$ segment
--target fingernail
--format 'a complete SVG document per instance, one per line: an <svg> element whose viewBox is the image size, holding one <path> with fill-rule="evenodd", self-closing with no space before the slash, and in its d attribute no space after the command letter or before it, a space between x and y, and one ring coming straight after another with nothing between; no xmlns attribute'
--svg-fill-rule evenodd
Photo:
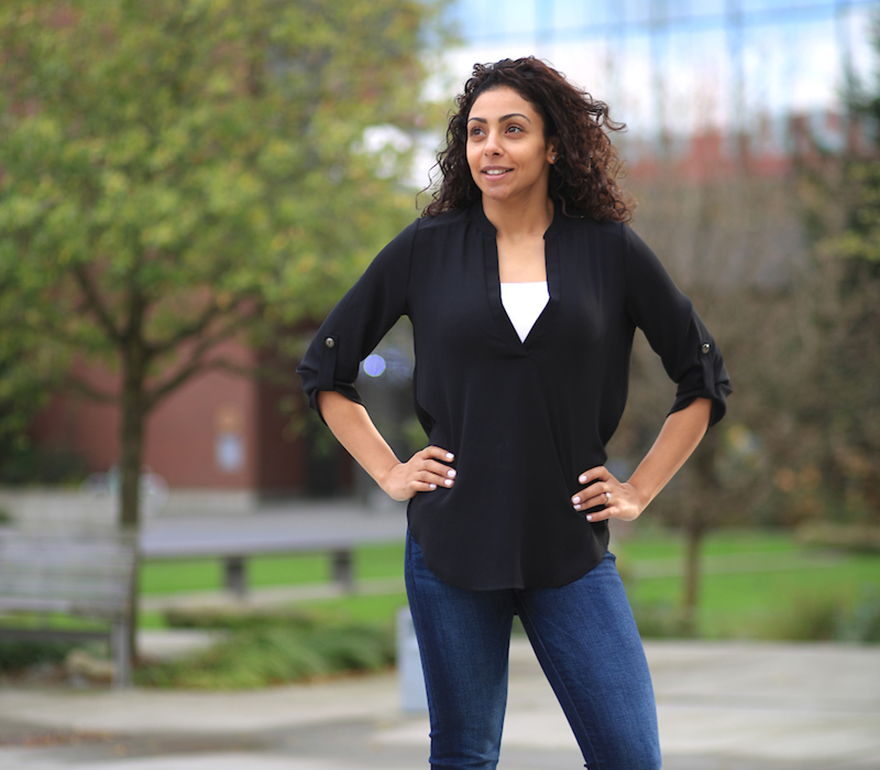
<svg viewBox="0 0 880 770"><path fill-rule="evenodd" d="M450 460L454 459L454 457L453 453L447 453L446 455L446 459Z"/></svg>
<svg viewBox="0 0 880 770"><path fill-rule="evenodd" d="M581 475L578 480L581 483L586 483L587 479L586 475Z"/></svg>
<svg viewBox="0 0 880 770"><path fill-rule="evenodd" d="M436 489L436 484L431 483L429 486L430 489L432 490Z"/></svg>
<svg viewBox="0 0 880 770"><path fill-rule="evenodd" d="M580 511L582 507L582 506L578 504L574 506L574 508L576 511Z"/></svg>
<svg viewBox="0 0 880 770"><path fill-rule="evenodd" d="M450 478L454 478L456 475L456 470L452 469L450 469L447 473L447 474Z"/></svg>
<svg viewBox="0 0 880 770"><path fill-rule="evenodd" d="M443 483L448 487L452 486L453 482L451 479L448 479Z"/></svg>
<svg viewBox="0 0 880 770"><path fill-rule="evenodd" d="M592 521L592 515L587 515L586 518L587 521Z"/></svg>
<svg viewBox="0 0 880 770"><path fill-rule="evenodd" d="M579 497L580 496L575 496L572 500L573 503L576 504L580 503L581 501Z"/></svg>

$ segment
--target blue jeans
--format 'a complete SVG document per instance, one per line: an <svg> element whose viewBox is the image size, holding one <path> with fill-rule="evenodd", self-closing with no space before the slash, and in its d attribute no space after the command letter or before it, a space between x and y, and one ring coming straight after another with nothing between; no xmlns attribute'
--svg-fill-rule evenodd
<svg viewBox="0 0 880 770"><path fill-rule="evenodd" d="M625 593L611 553L594 569L575 582L559 588L475 591L450 586L437 578L426 566L419 545L408 535L405 562L407 591L425 674L431 726L431 767L435 770L493 770L498 762L507 695L509 642L513 615L518 613L540 663L571 726L589 770L655 770L661 766L655 703L647 662Z"/></svg>

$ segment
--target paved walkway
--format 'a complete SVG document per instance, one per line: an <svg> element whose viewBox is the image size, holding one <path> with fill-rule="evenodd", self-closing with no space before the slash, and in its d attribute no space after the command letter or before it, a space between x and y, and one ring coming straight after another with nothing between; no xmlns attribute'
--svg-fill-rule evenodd
<svg viewBox="0 0 880 770"><path fill-rule="evenodd" d="M62 689L0 690L0 767L4 770L370 770L400 770L426 767L428 722L423 714L403 713L397 679L392 673L243 693L210 693L140 690L123 691ZM655 681L666 770L880 770L880 647L731 643L650 642L646 647ZM573 738L526 642L516 639L511 652L511 686L501 765L504 770L560 770L582 766ZM147 648L164 640L148 636L143 641Z"/></svg>

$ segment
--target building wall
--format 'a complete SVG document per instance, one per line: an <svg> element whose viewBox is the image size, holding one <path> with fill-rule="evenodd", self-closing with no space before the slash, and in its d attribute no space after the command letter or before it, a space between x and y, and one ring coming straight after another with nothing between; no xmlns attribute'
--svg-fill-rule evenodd
<svg viewBox="0 0 880 770"><path fill-rule="evenodd" d="M163 477L169 487L222 490L253 490L259 492L304 492L307 483L305 443L289 430L290 417L281 413L278 401L288 397L299 403L299 384L294 372L289 384L271 385L221 371L211 371L186 383L160 403L147 419L143 465ZM65 393L57 395L35 422L34 435L39 444L71 449L85 458L91 472L105 472L118 460L120 417L118 408ZM100 368L79 366L79 375L102 390L116 389L118 379ZM256 356L245 348L231 343L219 353L239 364L253 364Z"/></svg>

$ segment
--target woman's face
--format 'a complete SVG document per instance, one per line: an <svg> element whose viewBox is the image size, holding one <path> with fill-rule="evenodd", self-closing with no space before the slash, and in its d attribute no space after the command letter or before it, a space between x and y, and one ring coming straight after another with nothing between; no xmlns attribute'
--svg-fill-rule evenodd
<svg viewBox="0 0 880 770"><path fill-rule="evenodd" d="M501 201L529 201L534 197L536 202L543 203L548 195L549 170L554 158L556 140L545 141L543 119L532 104L511 88L501 87L482 93L473 104L468 117L467 130L467 160L474 180L485 198Z"/></svg>

